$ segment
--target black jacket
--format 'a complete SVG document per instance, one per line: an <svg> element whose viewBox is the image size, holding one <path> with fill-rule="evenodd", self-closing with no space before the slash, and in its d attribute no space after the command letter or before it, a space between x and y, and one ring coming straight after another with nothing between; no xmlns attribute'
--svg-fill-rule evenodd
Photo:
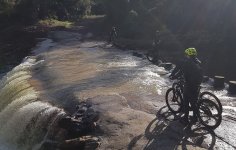
<svg viewBox="0 0 236 150"><path fill-rule="evenodd" d="M177 78L181 76L183 76L185 81L185 84L190 85L200 85L202 81L203 77L202 67L201 66L201 62L198 58L194 57L189 57L191 58L187 58L181 61L177 62L176 66L171 75L173 78Z"/></svg>

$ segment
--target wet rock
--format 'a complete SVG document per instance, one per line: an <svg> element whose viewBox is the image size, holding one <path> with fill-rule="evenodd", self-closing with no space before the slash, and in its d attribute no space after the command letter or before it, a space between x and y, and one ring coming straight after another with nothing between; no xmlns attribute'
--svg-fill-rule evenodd
<svg viewBox="0 0 236 150"><path fill-rule="evenodd" d="M58 123L59 127L63 128L68 133L66 139L69 139L59 144L54 145L56 144L45 143L46 148L51 149L51 147L57 147L62 150L86 149L88 150L95 149L100 145L99 140L98 138L90 136L85 136L87 135L96 129L97 124L95 123L98 121L99 117L99 113L95 111L93 109L91 104L87 102L83 102L76 106L76 110L77 110L74 114L70 116L66 116L60 119Z"/></svg>
<svg viewBox="0 0 236 150"><path fill-rule="evenodd" d="M223 89L224 88L224 84L225 78L222 76L214 76L214 88L217 89Z"/></svg>
<svg viewBox="0 0 236 150"><path fill-rule="evenodd" d="M169 62L164 63L160 60L158 60L158 65L159 67L163 67L167 70L171 70L173 68L173 64Z"/></svg>
<svg viewBox="0 0 236 150"><path fill-rule="evenodd" d="M209 77L207 76L203 76L203 81L201 82L205 83L209 81Z"/></svg>
<svg viewBox="0 0 236 150"><path fill-rule="evenodd" d="M76 149L92 150L96 149L100 144L100 142L99 138L90 136L83 136L83 137L67 140L63 143L62 142L59 146L59 148L63 150L67 150L70 149L70 150L74 149L78 150Z"/></svg>
<svg viewBox="0 0 236 150"><path fill-rule="evenodd" d="M173 66L172 63L167 63L169 62L165 63L164 64L164 68L167 70L171 70Z"/></svg>
<svg viewBox="0 0 236 150"><path fill-rule="evenodd" d="M90 136L85 136L81 137L72 139L66 140L60 143L58 142L47 140L49 141L44 141L40 146L40 147L36 149L41 150L76 150L80 149L87 150L93 150L97 148L100 144L100 139L96 137Z"/></svg>
<svg viewBox="0 0 236 150"><path fill-rule="evenodd" d="M75 113L71 116L67 116L61 119L58 123L59 126L64 129L68 131L68 133L69 137L75 138L86 134L92 131L96 128L96 122L97 122L99 118L99 114L92 109L90 104L86 103L82 103L76 107L77 109L76 113Z"/></svg>
<svg viewBox="0 0 236 150"><path fill-rule="evenodd" d="M133 54L132 55L140 58L144 58L144 55L137 52L133 52Z"/></svg>
<svg viewBox="0 0 236 150"><path fill-rule="evenodd" d="M70 127L72 123L72 118L69 116L67 116L63 118L58 122L58 124L60 127L65 129Z"/></svg>
<svg viewBox="0 0 236 150"><path fill-rule="evenodd" d="M76 106L76 111L77 109L76 114L75 112L72 116L75 118L78 118L83 116L88 109L92 106L90 103L86 102L84 102L80 103L80 104Z"/></svg>
<svg viewBox="0 0 236 150"><path fill-rule="evenodd" d="M228 91L230 94L235 95L236 93L236 81L229 81L229 87Z"/></svg>

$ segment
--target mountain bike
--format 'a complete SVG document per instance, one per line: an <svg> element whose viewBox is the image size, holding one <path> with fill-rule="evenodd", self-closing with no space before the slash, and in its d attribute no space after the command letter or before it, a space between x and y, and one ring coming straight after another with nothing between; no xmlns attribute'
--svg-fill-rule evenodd
<svg viewBox="0 0 236 150"><path fill-rule="evenodd" d="M222 105L219 99L212 93L206 91L202 92L200 92L200 86L199 89L199 95L196 104L198 121L206 127L213 129L217 128L220 124L222 120ZM167 106L172 113L175 114L181 113L184 110L183 105L183 103L184 81L182 77L176 80L178 81L173 83L172 87L167 90L166 95L165 97ZM190 105L190 109L191 111L191 107Z"/></svg>
<svg viewBox="0 0 236 150"><path fill-rule="evenodd" d="M172 95L174 95L176 100L172 101L175 102L179 104L180 104L180 98L183 98L184 86L184 79L183 77L179 77L176 82L175 81L172 85L172 88L169 88L166 93L166 99ZM202 99L208 99L216 103L219 108L220 114L222 114L222 105L219 99L212 93L207 91L201 92L200 93L200 89L203 87L199 87L199 98ZM176 109L171 109L172 112L176 112L177 114L179 111L179 107L176 111ZM174 94L174 93L178 93L179 94ZM181 97L178 96L181 95Z"/></svg>

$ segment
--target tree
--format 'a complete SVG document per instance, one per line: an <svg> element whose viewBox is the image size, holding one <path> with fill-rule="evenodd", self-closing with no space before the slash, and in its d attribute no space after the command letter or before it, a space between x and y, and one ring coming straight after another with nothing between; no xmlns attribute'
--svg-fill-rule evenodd
<svg viewBox="0 0 236 150"><path fill-rule="evenodd" d="M15 18L20 19L24 21L31 22L37 21L39 19L52 18L61 19L59 20L74 19L79 18L79 17L90 14L91 8L91 0L0 0L0 11L3 12L8 12L8 14L12 14Z"/></svg>

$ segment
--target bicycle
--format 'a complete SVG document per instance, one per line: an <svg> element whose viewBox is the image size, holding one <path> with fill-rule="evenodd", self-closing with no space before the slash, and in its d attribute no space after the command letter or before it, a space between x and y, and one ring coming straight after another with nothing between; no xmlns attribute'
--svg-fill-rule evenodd
<svg viewBox="0 0 236 150"><path fill-rule="evenodd" d="M183 99L184 85L184 79L183 77L179 77L178 79L177 77L177 82L175 82L172 84L172 88L168 89L166 93L166 99L169 97L167 97L169 93L176 91L180 91L178 92L179 94L179 96L180 94ZM198 91L200 99L208 99L212 101L217 103L217 105L219 108L220 114L222 114L222 105L219 99L212 93L207 91L201 92L200 92L201 87L202 88L200 85L199 90L199 91ZM176 95L177 97L178 100L178 95ZM174 111L173 109L172 111ZM177 110L176 112L178 112Z"/></svg>
<svg viewBox="0 0 236 150"><path fill-rule="evenodd" d="M206 127L213 129L217 128L220 124L222 120L222 105L220 101L215 95L211 93L206 91L202 92L200 92L200 87L199 87L199 95L196 103L198 112L197 110L197 115L198 119L202 125L203 124ZM165 97L167 105L167 106L172 113L175 114L181 113L182 110L183 112L183 98L184 86L184 82L183 78L180 78L176 80L178 81L173 83L172 87L167 90ZM190 105L190 109L191 111L191 107Z"/></svg>

